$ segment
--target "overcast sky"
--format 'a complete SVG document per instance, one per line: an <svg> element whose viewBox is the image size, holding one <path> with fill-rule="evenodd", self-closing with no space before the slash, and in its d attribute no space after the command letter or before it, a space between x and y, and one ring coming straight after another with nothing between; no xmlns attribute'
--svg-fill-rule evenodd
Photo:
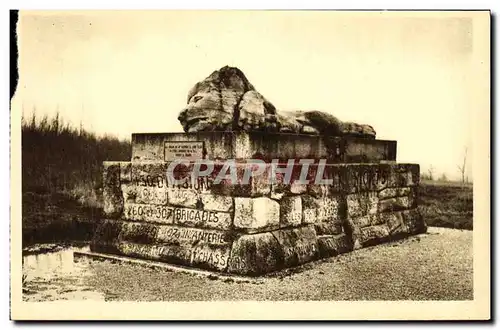
<svg viewBox="0 0 500 330"><path fill-rule="evenodd" d="M375 128L378 138L398 140L398 162L419 162L424 171L432 164L438 174L445 172L448 176L458 178L457 164L461 163L465 146L472 154L470 121L474 108L474 71L476 67L472 20L457 13L445 17L429 16L408 12L405 17L386 13L304 12L170 12L166 11L142 12L21 12L19 24L20 80L12 108L29 116L35 107L37 114L54 114L58 109L64 119L102 134L106 133L129 139L132 132L182 132L177 115L185 106L188 91L193 85L224 65L236 66L242 70L253 85L279 109L326 110L341 119L369 124ZM471 176L470 161L467 169Z"/></svg>

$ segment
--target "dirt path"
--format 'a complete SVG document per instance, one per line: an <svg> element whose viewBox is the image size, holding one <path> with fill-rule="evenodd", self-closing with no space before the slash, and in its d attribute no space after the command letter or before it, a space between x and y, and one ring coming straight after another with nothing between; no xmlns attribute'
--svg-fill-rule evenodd
<svg viewBox="0 0 500 330"><path fill-rule="evenodd" d="M472 275L472 232L439 228L430 228L429 233L401 241L365 249L308 265L301 272L270 278L266 278L262 284L225 282L181 273L168 272L131 265L104 263L93 263L94 276L88 278L88 285L106 293L106 299L113 300L300 300L438 300L473 299Z"/></svg>
<svg viewBox="0 0 500 330"><path fill-rule="evenodd" d="M78 288L65 288L65 280L52 281L44 286L51 288L51 292L67 292L66 296L44 292L42 283L34 282L26 284L32 293L25 298L31 301L62 299L90 299L150 301L157 300L183 301L206 300L466 300L473 299L472 246L472 231L458 230L431 227L428 233L403 240L356 251L336 257L309 264L300 269L264 278L260 283L242 283L150 268L132 264L91 261L79 266L86 268L79 277L79 285L86 291L100 294L81 295Z"/></svg>

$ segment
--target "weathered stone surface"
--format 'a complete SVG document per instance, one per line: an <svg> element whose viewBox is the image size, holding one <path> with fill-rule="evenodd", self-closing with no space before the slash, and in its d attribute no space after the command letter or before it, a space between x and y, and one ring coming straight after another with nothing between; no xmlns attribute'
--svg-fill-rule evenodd
<svg viewBox="0 0 500 330"><path fill-rule="evenodd" d="M132 167L131 162L120 162L120 180L121 184L128 183L132 181Z"/></svg>
<svg viewBox="0 0 500 330"><path fill-rule="evenodd" d="M175 224L192 227L205 228L211 228L225 230L230 230L232 226L232 213L216 211L203 210L199 209L179 208L175 207L177 208L173 208L172 215Z"/></svg>
<svg viewBox="0 0 500 330"><path fill-rule="evenodd" d="M245 93L251 91L258 94L242 72L238 69L227 66L213 72L209 77L199 82L189 91L187 107L181 112L178 118L186 132L229 130L236 128L240 111L240 104ZM244 112L248 111L250 113L255 110L257 101L248 96L245 106Z"/></svg>
<svg viewBox="0 0 500 330"><path fill-rule="evenodd" d="M296 113L288 111L280 111L276 116L276 120L279 124L279 133L297 133L303 130L303 124L299 123ZM316 129L315 131L310 131L306 133L313 134L320 134Z"/></svg>
<svg viewBox="0 0 500 330"><path fill-rule="evenodd" d="M274 182L272 182L271 191L271 197L275 199L280 199L284 196L297 195L303 194L307 192L307 184L297 183L297 178L292 177L295 175L292 175L291 182L285 182L285 175L281 173L276 173Z"/></svg>
<svg viewBox="0 0 500 330"><path fill-rule="evenodd" d="M164 160L167 162L171 162L180 159L192 161L203 159L204 153L204 141L183 141L185 142L177 141L165 141L164 144Z"/></svg>
<svg viewBox="0 0 500 330"><path fill-rule="evenodd" d="M361 228L355 238L362 246L374 245L385 241L389 238L390 234L387 225L383 224L384 225L368 226L370 227Z"/></svg>
<svg viewBox="0 0 500 330"><path fill-rule="evenodd" d="M103 201L104 199L103 211L107 217L116 218L120 216L123 210L123 195L121 190L120 177L120 162L103 162Z"/></svg>
<svg viewBox="0 0 500 330"><path fill-rule="evenodd" d="M139 223L120 221L121 229L118 239L118 241L127 241L136 243L147 244L152 244L156 243L158 230L158 225L147 223Z"/></svg>
<svg viewBox="0 0 500 330"><path fill-rule="evenodd" d="M167 193L165 187L157 188L159 187L136 187L135 192L135 202L138 203L148 204L165 205L167 204Z"/></svg>
<svg viewBox="0 0 500 330"><path fill-rule="evenodd" d="M367 193L350 194L346 196L347 204L347 217L352 219L372 214L376 214L379 210L378 209L378 198L377 193L373 192L369 192Z"/></svg>
<svg viewBox="0 0 500 330"><path fill-rule="evenodd" d="M427 230L427 226L421 214L419 209L417 208L410 210L402 211L402 215L405 223L409 230L410 234L414 234L425 233Z"/></svg>
<svg viewBox="0 0 500 330"><path fill-rule="evenodd" d="M358 164L354 165L348 164L338 165L337 175L341 176L338 181L341 183L340 190L349 193L358 193L379 190L386 188L388 185L389 178L391 174L391 169L389 164ZM333 188L336 190L339 188L335 187Z"/></svg>
<svg viewBox="0 0 500 330"><path fill-rule="evenodd" d="M297 226L301 224L302 220L302 200L300 196L291 196L287 197L283 197L280 202L280 227L284 227Z"/></svg>
<svg viewBox="0 0 500 330"><path fill-rule="evenodd" d="M401 197L397 197L381 200L379 201L378 210L381 212L387 212L396 211L413 208L415 204L415 199L411 196L405 196Z"/></svg>
<svg viewBox="0 0 500 330"><path fill-rule="evenodd" d="M101 219L97 224L92 239L91 250L93 245L99 244L103 244L109 242L113 242L118 241L118 239L122 229L121 223L118 221L106 219Z"/></svg>
<svg viewBox="0 0 500 330"><path fill-rule="evenodd" d="M269 102L259 93L255 91L248 91L243 96L238 106L239 108L238 128L245 130L243 131L259 130L265 127L267 122L269 123L273 121L269 118L265 118L267 114L275 114L275 107Z"/></svg>
<svg viewBox="0 0 500 330"><path fill-rule="evenodd" d="M266 197L249 198L243 197L234 197L235 204L234 223L234 228L244 230L247 232L258 232L267 229L276 228L279 226L280 214L280 207L278 202Z"/></svg>
<svg viewBox="0 0 500 330"><path fill-rule="evenodd" d="M216 246L228 245L232 241L228 232L224 231L208 229L191 228L173 225L165 225L163 226L158 226L158 230L156 240L157 243L177 244L188 244L195 245L199 243L204 243Z"/></svg>
<svg viewBox="0 0 500 330"><path fill-rule="evenodd" d="M129 220L169 224L173 223L173 214L174 208L162 205L141 204L135 203L125 203L122 218Z"/></svg>
<svg viewBox="0 0 500 330"><path fill-rule="evenodd" d="M186 132L237 130L296 133L309 134L320 134L334 136L348 135L369 138L375 138L375 130L370 126L351 123L343 123L329 113L318 111L291 111L278 114L274 106L255 90L243 73L237 68L225 66L198 83L189 91L187 107L179 114L178 118Z"/></svg>
<svg viewBox="0 0 500 330"><path fill-rule="evenodd" d="M412 192L412 188L408 187L405 187L401 188L388 188L384 189L379 192L379 199L385 199L389 198L406 196L411 194Z"/></svg>
<svg viewBox="0 0 500 330"><path fill-rule="evenodd" d="M137 191L137 187L132 183L124 183L126 184L121 184L121 189L124 202L125 203L136 203Z"/></svg>
<svg viewBox="0 0 500 330"><path fill-rule="evenodd" d="M352 246L351 242L345 234L341 234L337 235L327 235L317 236L318 240L319 254L321 258L325 258L338 255L339 254L347 252L352 251Z"/></svg>
<svg viewBox="0 0 500 330"><path fill-rule="evenodd" d="M270 164L265 164L250 162L249 160L245 162L234 162L233 165L227 165L225 169L222 164L216 164L214 167L214 171L211 176L212 185L211 185L210 189L213 193L221 195L239 197L254 197L269 196L271 191L270 170ZM233 168L234 175L231 174L230 166L234 167ZM259 172L262 165L264 169L262 173ZM220 182L215 181L218 176Z"/></svg>
<svg viewBox="0 0 500 330"><path fill-rule="evenodd" d="M312 226L305 226L300 228L284 229L278 230L271 232L279 243L284 253L284 261L285 267L292 267L317 259L319 256L318 242L315 230Z"/></svg>
<svg viewBox="0 0 500 330"><path fill-rule="evenodd" d="M302 195L303 222L308 224L315 223L333 221L337 219L341 219L343 216L342 203L342 199L339 197L324 197L316 198L309 195Z"/></svg>
<svg viewBox="0 0 500 330"><path fill-rule="evenodd" d="M332 136L340 136L342 133L341 127L342 125L341 121L331 114L319 111L308 111L306 112L298 113L296 116L297 121L302 122L306 126L312 127L318 131L321 135ZM301 119L304 118L304 121Z"/></svg>
<svg viewBox="0 0 500 330"><path fill-rule="evenodd" d="M343 229L341 221L331 221L329 222L325 222L315 223L314 226L317 235L336 235L342 233Z"/></svg>
<svg viewBox="0 0 500 330"><path fill-rule="evenodd" d="M319 198L324 197L328 197L332 195L332 190L330 186L331 185L321 184L317 184L311 183L307 185L307 194L314 197Z"/></svg>
<svg viewBox="0 0 500 330"><path fill-rule="evenodd" d="M234 241L231 251L231 255L229 261L228 272L247 275L258 275L267 273L281 269L283 266L283 251L275 237L270 232L241 236Z"/></svg>
<svg viewBox="0 0 500 330"><path fill-rule="evenodd" d="M145 162L167 162L173 160L164 158L169 155L166 144L178 143L183 144L189 143L198 144L203 141L203 158L212 160L237 159L265 159L268 163L272 159L286 160L291 159L327 159L329 163L349 163L372 162L371 168L383 165L390 170L390 164L374 164L378 162L395 160L395 151L396 141L377 140L373 139L340 137L317 135L270 133L259 131L231 131L223 132L202 131L194 133L141 133L132 135L132 163ZM418 168L411 170L418 172ZM417 174L414 179L419 179Z"/></svg>
<svg viewBox="0 0 500 330"><path fill-rule="evenodd" d="M401 235L409 233L409 231L408 227L405 222L401 212L391 212L389 213L381 213L380 216L384 219L384 223L386 224L391 235Z"/></svg>
<svg viewBox="0 0 500 330"><path fill-rule="evenodd" d="M223 196L210 193L204 193L199 195L202 205L203 210L217 211L228 212L232 212L234 207L233 204L233 198L229 196Z"/></svg>
<svg viewBox="0 0 500 330"><path fill-rule="evenodd" d="M361 228L373 225L374 219L375 218L379 217L378 216L377 214L370 214L368 215L362 216L354 218L351 219L351 221L356 228Z"/></svg>
<svg viewBox="0 0 500 330"><path fill-rule="evenodd" d="M123 215L123 219L138 221L165 224L177 224L185 226L203 228L209 228L225 230L229 230L232 226L232 214L228 212L212 211L200 209L154 205L148 204L126 203Z"/></svg>
<svg viewBox="0 0 500 330"><path fill-rule="evenodd" d="M376 134L376 133L372 126L368 125L363 125L351 122L343 122L342 124L341 122L339 129L343 135L347 136L364 137L375 138Z"/></svg>
<svg viewBox="0 0 500 330"><path fill-rule="evenodd" d="M230 246L214 246L203 244L193 246L189 245L172 245L150 244L141 244L129 242L121 242L113 244L120 254L127 256L161 261L170 263L220 271L226 271L230 250Z"/></svg>
<svg viewBox="0 0 500 330"><path fill-rule="evenodd" d="M419 180L420 172L418 164L391 164L390 167L390 174L387 186L390 187L398 187L415 186L419 184Z"/></svg>
<svg viewBox="0 0 500 330"><path fill-rule="evenodd" d="M148 243L185 244L195 245L200 243L204 243L216 246L222 246L232 243L232 238L229 232L220 230L209 229L191 228L174 225L167 225L148 223L140 223L118 220L112 220L106 219L99 223L93 239L104 242L121 241L128 241L140 243Z"/></svg>
<svg viewBox="0 0 500 330"><path fill-rule="evenodd" d="M136 186L141 187L147 187L164 188L168 186L168 183L166 177L167 170L169 163L163 162L133 162L130 166L130 171L131 179Z"/></svg>
<svg viewBox="0 0 500 330"><path fill-rule="evenodd" d="M320 203L318 199L308 195L303 195L301 196L302 200L302 206L303 214L302 219L303 223L307 224L311 224L318 223L320 222L317 217L318 208Z"/></svg>
<svg viewBox="0 0 500 330"><path fill-rule="evenodd" d="M200 204L198 203L199 195L197 191L188 189L168 188L167 193L168 204L174 206L188 207L195 208Z"/></svg>

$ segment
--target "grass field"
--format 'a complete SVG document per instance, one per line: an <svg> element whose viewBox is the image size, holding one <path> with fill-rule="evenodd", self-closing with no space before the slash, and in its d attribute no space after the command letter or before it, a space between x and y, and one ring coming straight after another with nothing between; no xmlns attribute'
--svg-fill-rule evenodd
<svg viewBox="0 0 500 330"><path fill-rule="evenodd" d="M22 123L22 213L23 247L34 243L52 242L89 240L94 222L101 216L102 161L107 160L129 160L131 151L130 142L121 140L108 136L98 136L81 128L76 128L64 123L57 114L54 118L43 117L38 118L34 115L28 120L23 118Z"/></svg>
<svg viewBox="0 0 500 330"><path fill-rule="evenodd" d="M473 230L473 188L472 184L463 184L459 182L441 181L422 181L419 190L419 200L420 209L425 220L429 226L441 227Z"/></svg>

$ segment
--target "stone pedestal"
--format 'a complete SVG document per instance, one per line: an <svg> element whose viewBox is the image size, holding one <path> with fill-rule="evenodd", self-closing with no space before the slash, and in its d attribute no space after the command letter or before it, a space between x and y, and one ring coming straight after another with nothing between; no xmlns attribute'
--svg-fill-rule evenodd
<svg viewBox="0 0 500 330"><path fill-rule="evenodd" d="M396 164L396 142L366 139L323 138L319 136L234 132L208 132L204 133L180 133L134 134L132 138L132 158L130 162L104 162L104 211L107 217L98 224L91 246L92 251L154 260L223 272L247 275L258 275L332 256L358 248L426 231L426 226L416 206L419 178L419 166L415 164ZM308 167L306 178L311 179L308 184L298 183L302 166L294 168L291 181L286 183L280 175L273 183L264 175L252 177L248 184L241 183L249 158L265 162L264 174L271 170L272 160L276 158L281 167L290 159L311 159L316 161ZM216 161L213 175L180 185L171 185L166 175L169 164L178 159L210 159ZM223 168L223 162L228 159L235 159L237 182L215 182L215 177ZM318 175L319 159L326 159L322 179L330 180L330 184L317 184L313 179ZM188 175L192 168L188 166L181 171Z"/></svg>

